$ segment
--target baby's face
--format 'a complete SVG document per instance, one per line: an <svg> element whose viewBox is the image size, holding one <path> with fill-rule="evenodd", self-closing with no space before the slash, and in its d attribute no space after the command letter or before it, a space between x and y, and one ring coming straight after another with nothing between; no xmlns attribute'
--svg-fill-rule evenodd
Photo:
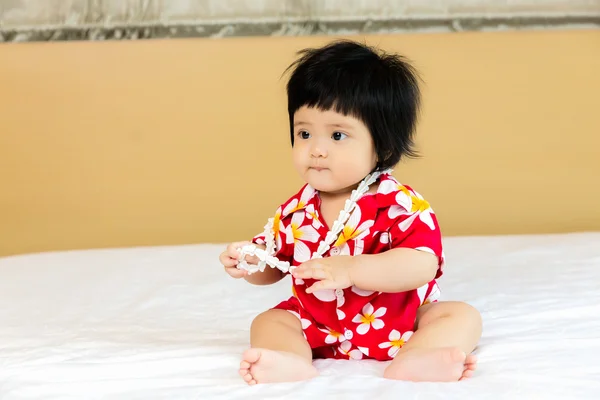
<svg viewBox="0 0 600 400"><path fill-rule="evenodd" d="M302 107L294 114L294 133L293 162L296 169L302 178L313 187L321 192L336 193L351 190L368 174L374 169L377 159L373 141L368 128L359 120L350 116L345 116L334 111L322 111L315 108Z"/></svg>

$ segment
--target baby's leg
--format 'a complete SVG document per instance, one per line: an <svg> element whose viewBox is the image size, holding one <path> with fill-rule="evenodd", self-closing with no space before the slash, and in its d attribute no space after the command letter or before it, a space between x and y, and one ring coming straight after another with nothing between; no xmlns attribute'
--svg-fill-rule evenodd
<svg viewBox="0 0 600 400"><path fill-rule="evenodd" d="M246 351L240 364L240 374L245 381L251 385L258 383L290 382L310 379L317 375L317 370L312 364L312 350L303 335L302 327L299 319L287 311L278 309L271 309L257 316L254 320L251 327L251 348Z"/></svg>
<svg viewBox="0 0 600 400"><path fill-rule="evenodd" d="M391 379L418 381L455 381L472 376L476 365L476 359L474 355L470 355L481 337L482 325L481 316L477 310L465 303L457 302L441 302L422 306L418 311L416 324L418 328L408 341L400 350L392 362L385 370L384 377Z"/></svg>

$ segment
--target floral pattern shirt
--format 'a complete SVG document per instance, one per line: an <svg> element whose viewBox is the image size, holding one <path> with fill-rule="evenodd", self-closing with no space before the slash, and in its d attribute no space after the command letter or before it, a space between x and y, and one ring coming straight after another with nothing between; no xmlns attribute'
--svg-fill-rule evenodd
<svg viewBox="0 0 600 400"><path fill-rule="evenodd" d="M396 248L404 247L432 253L438 257L438 270L434 280L420 288L400 293L388 293L367 291L353 286L343 290L323 290L308 295L305 290L313 284L313 280L294 279L292 283L293 305L288 301L278 306L295 313L301 318L303 326L312 325L323 333L323 338L312 338L311 347L327 344L331 337L339 338L339 348L333 352L348 358L360 358L364 356L385 360L390 359L412 333L418 307L426 303L436 301L440 293L435 280L442 275L445 261L440 230L435 214L426 200L410 187L400 183L390 174L382 174L378 179L377 193L366 194L358 200L357 206L337 239L323 257L342 255L377 254ZM330 230L320 213L320 197L318 192L308 184L279 207L274 218L273 228L276 245L276 257L296 267L309 259ZM264 244L265 233L253 237L253 243Z"/></svg>

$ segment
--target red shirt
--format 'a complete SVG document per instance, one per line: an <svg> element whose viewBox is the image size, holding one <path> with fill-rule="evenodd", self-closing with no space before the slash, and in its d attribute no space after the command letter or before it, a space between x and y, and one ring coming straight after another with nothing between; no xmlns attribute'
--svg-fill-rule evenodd
<svg viewBox="0 0 600 400"><path fill-rule="evenodd" d="M417 308L427 302L436 301L439 293L435 279L421 288L401 293L386 293L367 291L352 287L342 290L325 290L311 294L306 294L305 289L313 284L314 280L295 279L291 290L301 306L300 314L308 314L320 330L343 336L339 342L349 341L368 356L385 359L400 347L394 347L396 336L407 333L412 334ZM442 275L444 263L441 233L434 213L427 201L410 187L400 184L390 173L379 176L377 193L368 193L358 200L357 206L337 239L323 257L343 255L377 254L391 249L404 247L430 252L438 257L439 263L436 279ZM296 267L309 259L330 230L320 213L320 197L318 192L307 183L302 189L279 207L274 218L274 232L276 240L276 257ZM264 244L265 234L260 234L253 239L253 243ZM377 354L378 349L388 355ZM347 343L342 347L349 348Z"/></svg>

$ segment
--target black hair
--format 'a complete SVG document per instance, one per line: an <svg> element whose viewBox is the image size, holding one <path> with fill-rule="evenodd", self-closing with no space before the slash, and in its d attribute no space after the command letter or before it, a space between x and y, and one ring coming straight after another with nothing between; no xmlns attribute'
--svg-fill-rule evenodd
<svg viewBox="0 0 600 400"><path fill-rule="evenodd" d="M294 146L293 118L296 111L303 106L313 107L323 110L333 110L344 115L350 115L362 121L369 130L372 136L378 160L375 170L383 170L394 167L403 156L418 157L413 140L420 104L419 78L414 68L400 55L387 53L353 41L343 40L336 41L319 48L308 48L298 52L300 57L285 70L293 70L287 84L287 92L291 142Z"/></svg>

